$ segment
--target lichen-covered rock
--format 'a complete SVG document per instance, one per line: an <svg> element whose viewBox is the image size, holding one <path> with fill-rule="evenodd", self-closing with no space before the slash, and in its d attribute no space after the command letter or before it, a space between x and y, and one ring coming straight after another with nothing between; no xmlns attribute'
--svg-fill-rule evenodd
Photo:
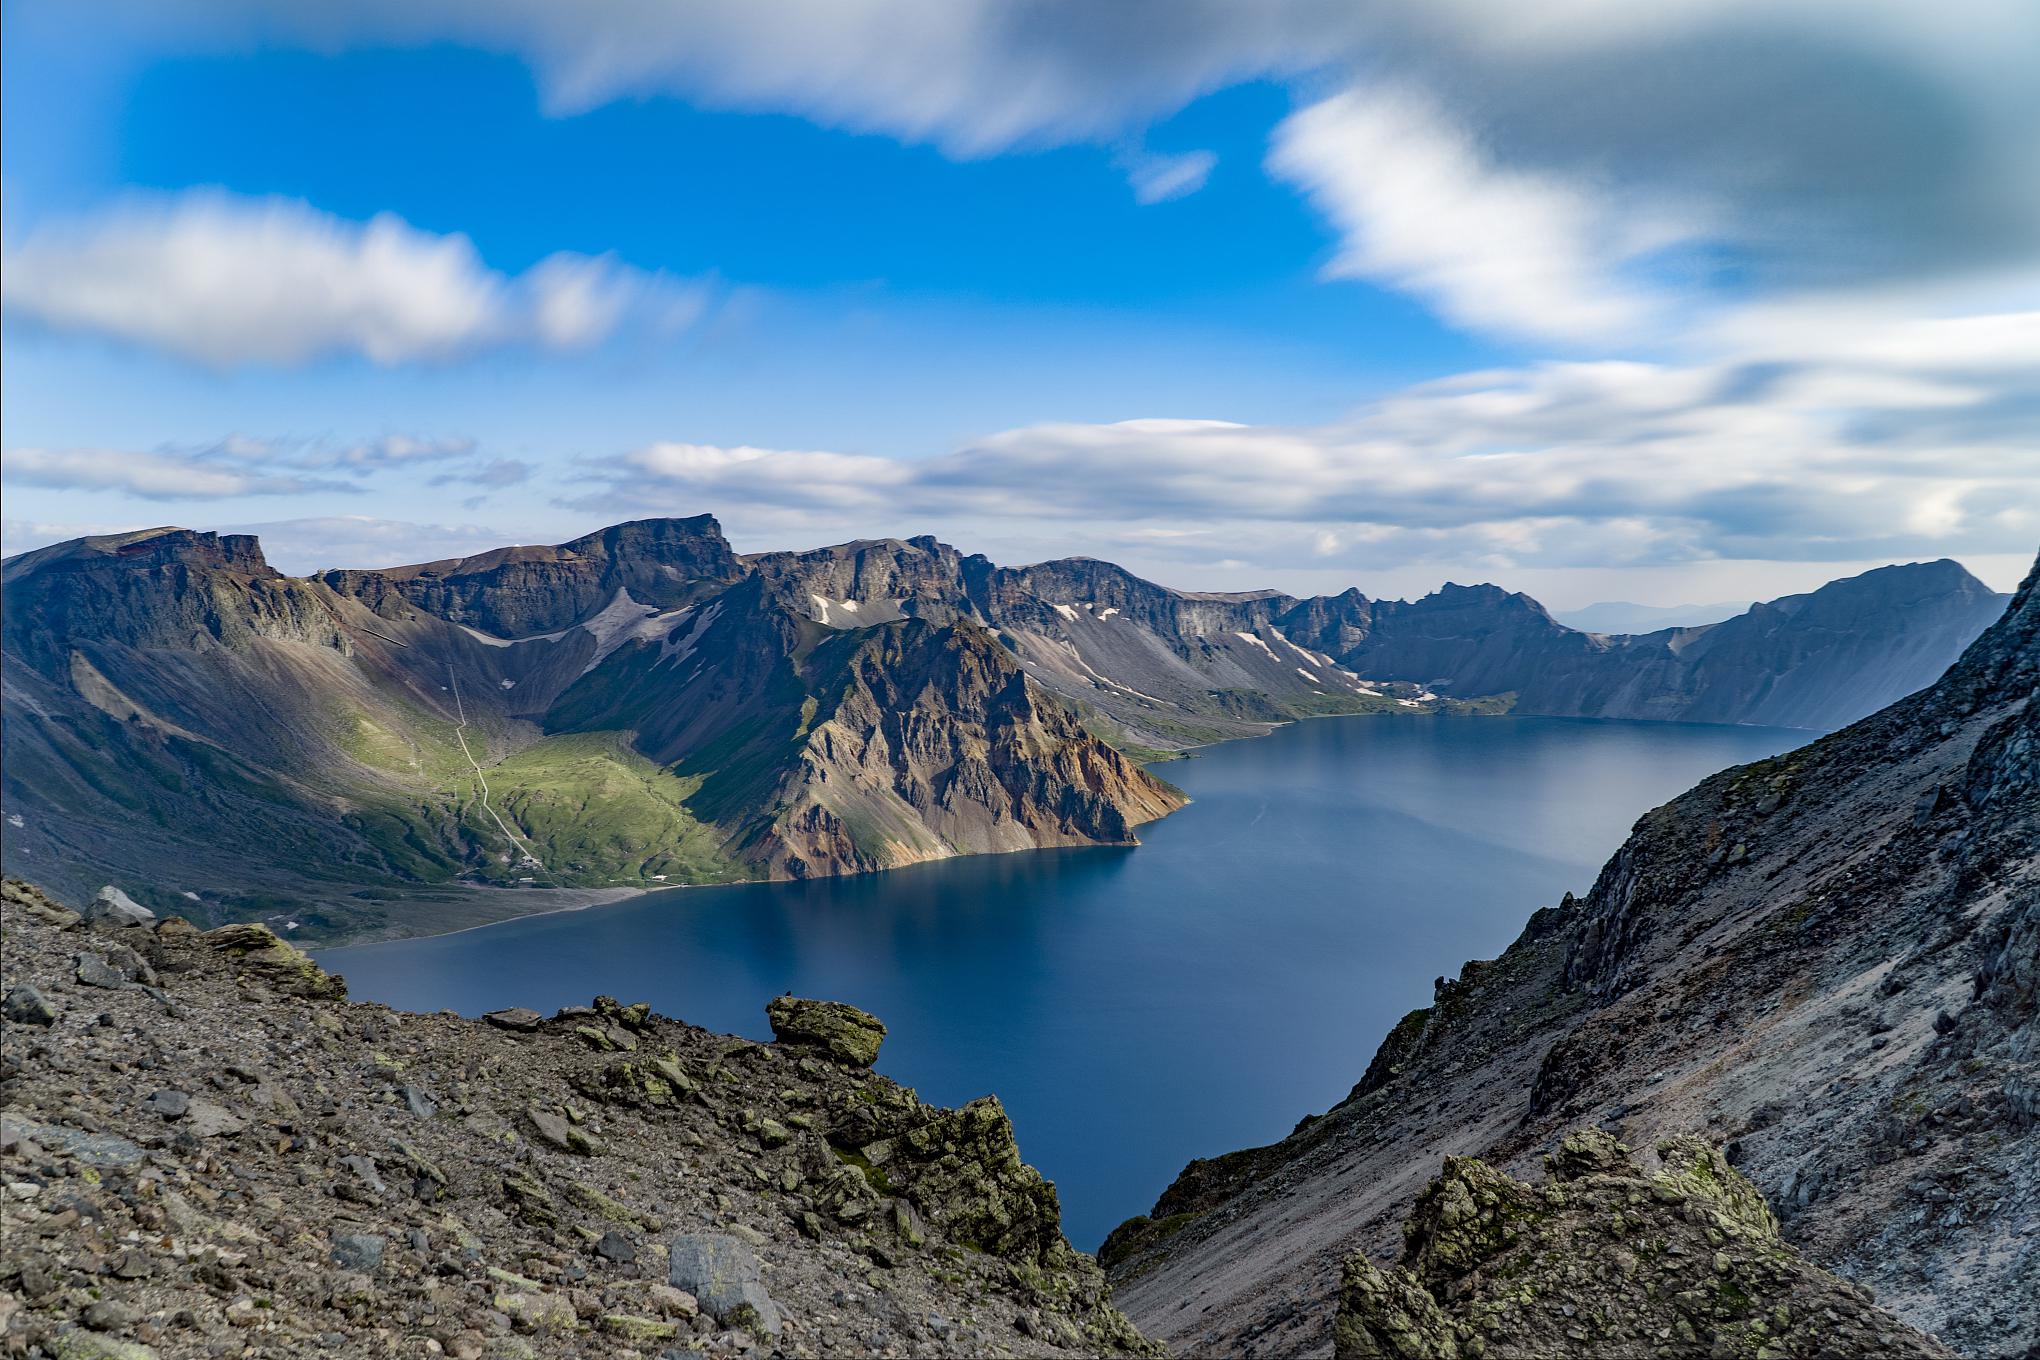
<svg viewBox="0 0 2040 1360"><path fill-rule="evenodd" d="M39 889L22 880L9 878L0 881L0 914L23 912L42 923L65 929L79 924L83 918L79 913L70 910L48 897Z"/></svg>
<svg viewBox="0 0 2040 1360"><path fill-rule="evenodd" d="M210 948L234 960L244 970L255 975L281 992L310 999L341 999L346 996L344 980L324 972L308 956L260 924L230 924L204 933L202 939Z"/></svg>
<svg viewBox="0 0 2040 1360"><path fill-rule="evenodd" d="M1820 1354L1943 1357L1954 1353L1879 1309L1865 1291L1807 1262L1785 1243L1763 1196L1706 1142L1682 1136L1658 1145L1661 1169L1647 1175L1611 1135L1597 1130L1568 1135L1546 1161L1550 1180L1529 1186L1475 1158L1447 1158L1442 1174L1420 1195L1405 1229L1406 1247L1397 1265L1384 1271L1357 1252L1345 1261L1334 1332L1338 1360L1478 1360L1482 1357L1594 1355L1747 1358Z"/></svg>
<svg viewBox="0 0 2040 1360"><path fill-rule="evenodd" d="M931 1111L931 1117L903 1134L865 1146L862 1154L928 1218L953 1239L1000 1256L1044 1260L1061 1244L1059 1203L1054 1187L1021 1159L1011 1122L998 1098L989 1095L953 1111Z"/></svg>
<svg viewBox="0 0 2040 1360"><path fill-rule="evenodd" d="M868 1013L844 1003L782 996L768 1003L767 1016L777 1042L819 1048L841 1061L863 1068L874 1064L887 1031L883 1023Z"/></svg>
<svg viewBox="0 0 2040 1360"><path fill-rule="evenodd" d="M681 1234L668 1244L668 1284L693 1296L701 1307L726 1326L741 1327L767 1337L778 1337L783 1326L779 1308L765 1288L759 1263L749 1247L729 1234Z"/></svg>

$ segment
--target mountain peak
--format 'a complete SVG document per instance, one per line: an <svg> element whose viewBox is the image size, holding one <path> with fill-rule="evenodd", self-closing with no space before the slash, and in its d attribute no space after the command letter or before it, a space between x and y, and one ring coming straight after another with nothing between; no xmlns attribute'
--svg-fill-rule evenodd
<svg viewBox="0 0 2040 1360"><path fill-rule="evenodd" d="M608 526L557 546L560 551L586 555L620 556L630 553L654 554L676 548L695 550L706 544L720 545L727 552L728 544L719 521L711 513L688 517L659 517L623 522Z"/></svg>
<svg viewBox="0 0 2040 1360"><path fill-rule="evenodd" d="M5 564L4 580L10 583L64 563L74 569L97 570L129 564L151 567L174 563L198 568L225 570L247 575L277 575L265 559L257 536L241 534L221 534L170 526L68 540L10 558Z"/></svg>

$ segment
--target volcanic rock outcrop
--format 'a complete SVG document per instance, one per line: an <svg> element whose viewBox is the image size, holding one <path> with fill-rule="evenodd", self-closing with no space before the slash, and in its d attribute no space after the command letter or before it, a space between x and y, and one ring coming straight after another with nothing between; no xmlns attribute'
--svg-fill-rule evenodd
<svg viewBox="0 0 2040 1360"><path fill-rule="evenodd" d="M94 924L10 879L0 957L10 991L0 1119L0 1354L124 1360L223 1355L449 1356L469 1360L665 1355L1159 1355L1111 1305L1100 1269L1061 1237L1056 1191L1021 1160L1005 1112L990 1098L953 1111L929 1106L864 1063L811 1041L823 1033L883 1031L852 1008L800 1002L792 1043L763 1044L705 1032L605 997L547 1018L490 1023L347 1003L342 983L260 925L201 931L173 916L150 928Z"/></svg>
<svg viewBox="0 0 2040 1360"><path fill-rule="evenodd" d="M1702 1355L1747 1360L1777 1356L1952 1357L1953 1352L1880 1310L1866 1291L1810 1264L1783 1241L1777 1220L1758 1191L1703 1140L1673 1138L1655 1149L1661 1168L1647 1175L1611 1134L1589 1131L1567 1136L1547 1159L1544 1185L1527 1185L1474 1158L1452 1158L1416 1201L1399 1262L1385 1272L1359 1252L1344 1261L1333 1333L1337 1360L1478 1360L1485 1357Z"/></svg>

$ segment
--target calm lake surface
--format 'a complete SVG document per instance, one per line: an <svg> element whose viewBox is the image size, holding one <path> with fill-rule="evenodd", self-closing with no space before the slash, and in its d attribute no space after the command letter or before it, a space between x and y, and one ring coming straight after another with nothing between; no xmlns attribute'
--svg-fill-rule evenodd
<svg viewBox="0 0 2040 1360"><path fill-rule="evenodd" d="M1548 719L1421 717L1315 719L1156 768L1196 801L1142 833L1142 847L984 856L853 878L669 891L594 910L529 918L450 936L322 951L356 997L411 1010L553 1009L606 993L712 1029L769 1039L762 1007L781 991L854 1002L890 1025L878 1069L943 1105L997 1092L1015 1120L1023 1154L1059 1186L1070 1240L1089 1250L1122 1218L1145 1210L1187 1160L1273 1140L1345 1096L1394 1020L1431 999L1432 978L1505 948L1531 910L1585 889L1637 817L1715 770L1796 747L1814 734L1791 730Z"/></svg>

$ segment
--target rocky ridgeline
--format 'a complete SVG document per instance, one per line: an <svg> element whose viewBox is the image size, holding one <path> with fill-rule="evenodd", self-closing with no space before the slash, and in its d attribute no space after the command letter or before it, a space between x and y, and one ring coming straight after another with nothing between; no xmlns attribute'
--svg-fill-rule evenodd
<svg viewBox="0 0 2040 1360"><path fill-rule="evenodd" d="M201 931L106 892L80 915L11 879L5 886L5 1114L0 1116L0 1351L10 1355L137 1360L153 1356L646 1356L688 1353L824 1356L1158 1354L1110 1303L1099 1267L1062 1239L1055 1189L1023 1162L996 1098L940 1110L871 1070L885 1026L847 1005L782 998L770 1005L774 1044L715 1035L606 999L547 1018L513 1009L477 1021L346 1002L344 984L260 925Z"/></svg>
<svg viewBox="0 0 2040 1360"><path fill-rule="evenodd" d="M1447 1158L1442 1175L1422 1191L1406 1227L1401 1262L1384 1272L1360 1252L1345 1259L1333 1338L1338 1360L1479 1360L1484 1357L1707 1355L1721 1359L1800 1356L1944 1357L1954 1353L1877 1308L1868 1292L1805 1261L1781 1239L1779 1223L1756 1187L1732 1169L1713 1146L1692 1137L1669 1140L1656 1149L1662 1168L1647 1176L1617 1139L1597 1129L1568 1136L1546 1160L1547 1183L1530 1186L1475 1158Z"/></svg>

